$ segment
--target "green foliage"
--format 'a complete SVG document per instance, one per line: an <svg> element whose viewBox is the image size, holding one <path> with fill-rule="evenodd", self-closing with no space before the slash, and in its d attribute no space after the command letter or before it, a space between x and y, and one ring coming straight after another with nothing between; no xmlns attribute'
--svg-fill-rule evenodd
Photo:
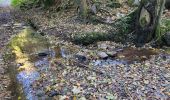
<svg viewBox="0 0 170 100"><path fill-rule="evenodd" d="M27 0L12 0L11 5L15 7L19 7L21 5L25 2L27 2Z"/></svg>
<svg viewBox="0 0 170 100"><path fill-rule="evenodd" d="M132 23L133 23L134 16L132 17L130 17L134 14L129 14L131 15L122 18L116 21L113 26L116 30L114 30L108 33L93 32L87 33L77 33L77 34L73 36L73 42L77 44L81 44L86 45L100 41L113 40L118 42L122 42L126 41L127 38L129 38L127 34L132 32L134 27Z"/></svg>
<svg viewBox="0 0 170 100"><path fill-rule="evenodd" d="M22 8L22 7L25 8L30 8L39 6L40 8L40 6L46 8L50 7L50 6L54 5L55 0L12 0L11 4L12 6Z"/></svg>
<svg viewBox="0 0 170 100"><path fill-rule="evenodd" d="M118 30L121 35L125 35L130 32L132 28L131 29L132 24L131 26L132 22L131 24L132 18L129 16L125 16L127 17L122 18L118 21L115 23L115 26Z"/></svg>

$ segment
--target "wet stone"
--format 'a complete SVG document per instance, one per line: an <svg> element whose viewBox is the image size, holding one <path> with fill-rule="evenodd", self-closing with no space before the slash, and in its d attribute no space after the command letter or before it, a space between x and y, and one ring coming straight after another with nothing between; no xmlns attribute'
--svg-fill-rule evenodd
<svg viewBox="0 0 170 100"><path fill-rule="evenodd" d="M108 55L104 52L100 52L102 51L98 52L97 51L97 55L101 58L104 59L108 58Z"/></svg>

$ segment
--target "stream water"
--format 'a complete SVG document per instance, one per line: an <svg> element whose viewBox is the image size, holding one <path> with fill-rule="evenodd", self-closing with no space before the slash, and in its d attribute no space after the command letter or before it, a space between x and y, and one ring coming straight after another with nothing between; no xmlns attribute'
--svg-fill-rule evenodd
<svg viewBox="0 0 170 100"><path fill-rule="evenodd" d="M55 58L55 54L54 51L52 51L48 53L48 56L42 57L38 57L38 59L37 59L32 63L34 63L34 67L38 70L32 70L28 72L24 70L19 72L17 75L17 79L22 86L23 87L24 95L25 95L27 100L32 100L47 99L46 93L42 90L44 89L36 89L36 90L32 88L32 86L36 80L40 78L40 74L47 74L51 73L49 71L50 64L49 57L53 58L54 56ZM109 66L114 66L123 64L128 66L128 62L124 61L126 60L111 59L107 59L103 60L103 59L100 60L101 59L97 60L90 61L91 65L95 68L93 69L100 69L104 70ZM67 59L67 56L69 55L65 54L65 51L67 50L59 49L62 51L59 51L62 58ZM37 94L37 92L38 94L40 90L42 92L40 93L42 97L38 97ZM106 72L111 74L113 72ZM42 96L43 95L45 96Z"/></svg>
<svg viewBox="0 0 170 100"><path fill-rule="evenodd" d="M51 73L49 69L50 65L50 61L49 58L53 58L56 57L55 53L54 51L50 51L47 56L39 57L33 61L31 62L34 63L34 68L35 66L36 70L24 70L17 72L17 76L16 74L17 79L21 85L21 86L23 90L23 94L27 100L37 100L41 99L42 100L51 99L51 97L49 97L43 89L44 88L43 85L45 84L49 84L48 81L42 83L42 87L38 89L35 89L33 88L34 82L43 77L41 77L42 74L46 75L50 73ZM126 66L128 71L128 67L129 63L125 60L116 59L112 59L108 58L109 59L101 59L90 61L89 64L91 64L93 66L94 70L97 69L102 70L102 71L106 69L110 66L111 67L113 67L117 65L125 65L125 68ZM66 59L68 59L70 55L66 54L64 49L60 49L59 53L61 58ZM115 72L111 70L110 72L106 72L106 74L111 75L117 74L112 72ZM169 55L165 55L168 60L170 57ZM146 51L146 54L148 54L148 51ZM51 76L51 77L55 78L52 76ZM49 74L52 75L54 74ZM137 52L136 54L138 54ZM113 69L115 69L114 67Z"/></svg>

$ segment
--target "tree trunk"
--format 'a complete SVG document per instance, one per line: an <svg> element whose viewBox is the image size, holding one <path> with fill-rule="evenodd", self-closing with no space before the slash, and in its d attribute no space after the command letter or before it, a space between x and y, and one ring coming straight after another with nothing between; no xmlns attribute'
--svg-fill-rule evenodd
<svg viewBox="0 0 170 100"><path fill-rule="evenodd" d="M148 42L154 39L158 40L161 36L160 31L160 20L164 6L165 2L165 0L141 0L141 3L138 9L138 11L136 21L136 31L138 35L137 38L138 39L137 42L141 44L147 43Z"/></svg>

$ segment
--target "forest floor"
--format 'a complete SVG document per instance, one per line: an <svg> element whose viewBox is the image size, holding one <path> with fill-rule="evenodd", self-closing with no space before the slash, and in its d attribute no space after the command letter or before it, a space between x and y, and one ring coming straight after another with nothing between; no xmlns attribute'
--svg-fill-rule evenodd
<svg viewBox="0 0 170 100"><path fill-rule="evenodd" d="M170 54L163 49L156 48L152 48L149 44L142 47L135 47L133 43L128 43L124 44L111 41L103 41L92 44L87 46L76 45L69 41L73 34L78 33L101 32L106 33L114 29L112 26L104 24L91 24L93 23L84 24L81 20L77 19L75 11L65 11L59 14L50 12L46 12L39 10L31 10L24 12L17 11L13 10L6 9L4 10L0 10L0 55L0 91L2 91L0 94L0 99L5 100L10 100L12 97L10 89L7 88L10 87L10 79L8 74L7 67L4 63L2 57L6 46L12 37L21 31L27 26L25 22L28 18L32 20L37 27L39 32L43 32L50 41L56 48L59 44L59 51L57 51L61 53L61 58L52 58L48 61L46 57L37 61L33 61L37 67L38 66L37 70L40 74L40 78L32 83L32 87L35 91L32 91L34 95L39 97L48 96L54 99L58 100L58 98L67 99L79 99L83 100L85 99L89 100L122 99L133 100L137 99L156 100L166 100L170 99ZM127 14L129 11L122 10L123 14ZM169 16L169 11L163 16L165 17ZM112 17L113 21L118 18Z"/></svg>

